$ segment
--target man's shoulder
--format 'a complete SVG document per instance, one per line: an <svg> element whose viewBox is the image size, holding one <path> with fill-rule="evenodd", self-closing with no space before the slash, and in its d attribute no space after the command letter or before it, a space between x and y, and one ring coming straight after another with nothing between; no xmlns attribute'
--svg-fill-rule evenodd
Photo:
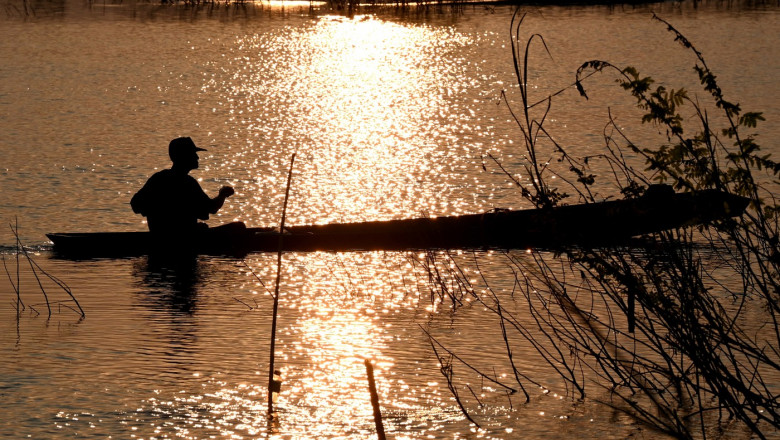
<svg viewBox="0 0 780 440"><path fill-rule="evenodd" d="M202 193L203 191L198 182L195 178L187 174L180 173L170 169L165 169L157 172L150 176L145 186L148 191L159 192L168 192L173 191L181 195L187 194Z"/></svg>
<svg viewBox="0 0 780 440"><path fill-rule="evenodd" d="M149 179L150 181L169 182L174 182L174 181L191 183L192 182L198 182L191 175L174 172L172 169L163 169L153 174Z"/></svg>
<svg viewBox="0 0 780 440"><path fill-rule="evenodd" d="M171 169L164 169L154 173L150 178L151 179L161 179L170 178L174 176Z"/></svg>

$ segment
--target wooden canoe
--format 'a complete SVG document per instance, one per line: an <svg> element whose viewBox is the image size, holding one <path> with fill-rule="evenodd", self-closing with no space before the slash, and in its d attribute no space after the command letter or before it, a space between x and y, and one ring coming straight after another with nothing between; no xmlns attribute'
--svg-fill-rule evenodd
<svg viewBox="0 0 780 440"><path fill-rule="evenodd" d="M293 226L286 229L281 241L282 250L296 252L439 249L475 249L560 248L564 246L608 246L621 243L632 237L741 215L749 203L748 199L712 190L676 194L670 190L656 192L634 199L562 206L550 209L499 211L457 216L317 225ZM161 246L149 232L54 233L47 235L54 245L53 250L60 255L92 257L111 256L134 256L152 253L159 250L218 255L241 255L253 252L277 252L280 245L279 232L269 228L247 228L235 225L208 229L190 241L186 249L173 249L168 245Z"/></svg>

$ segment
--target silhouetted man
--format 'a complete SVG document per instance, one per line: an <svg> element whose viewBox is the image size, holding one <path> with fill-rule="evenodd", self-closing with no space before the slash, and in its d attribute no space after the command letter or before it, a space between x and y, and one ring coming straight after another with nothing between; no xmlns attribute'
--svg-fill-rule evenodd
<svg viewBox="0 0 780 440"><path fill-rule="evenodd" d="M231 186L223 186L216 197L210 198L202 189L196 179L189 175L190 171L199 168L197 151L206 151L205 149L197 147L190 137L180 137L171 141L169 145L169 156L173 163L172 167L158 172L151 176L142 188L131 198L131 206L134 212L146 216L149 229L152 233L168 237L187 237L199 230L208 227L197 220L207 220L210 214L215 214L223 205L226 199L235 193Z"/></svg>

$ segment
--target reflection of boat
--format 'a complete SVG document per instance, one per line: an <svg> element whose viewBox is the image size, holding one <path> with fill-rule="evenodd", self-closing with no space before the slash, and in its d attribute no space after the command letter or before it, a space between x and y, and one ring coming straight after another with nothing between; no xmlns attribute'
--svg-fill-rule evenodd
<svg viewBox="0 0 780 440"><path fill-rule="evenodd" d="M458 216L288 227L281 238L282 249L289 251L407 250L413 249L454 248L555 248L570 245L595 246L613 245L635 236L740 215L748 204L748 199L712 190L689 193L674 193L669 191L655 191L635 199L565 206L555 208L492 212ZM151 253L160 248L149 232L109 232L105 233L63 233L47 234L54 244L54 251L62 255L93 256L129 256ZM204 254L240 255L250 252L277 252L281 243L279 233L269 228L220 227L206 230L191 241L194 252Z"/></svg>

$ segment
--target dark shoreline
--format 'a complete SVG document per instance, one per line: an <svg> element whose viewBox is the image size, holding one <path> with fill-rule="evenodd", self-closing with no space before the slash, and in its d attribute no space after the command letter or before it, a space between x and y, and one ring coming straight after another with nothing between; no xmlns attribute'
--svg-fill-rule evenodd
<svg viewBox="0 0 780 440"><path fill-rule="evenodd" d="M89 0L85 2L74 0L40 0L33 2L25 0L9 0L4 5L5 15L0 20L42 20L74 18L96 18L123 15L144 21L153 20L165 17L190 21L196 18L216 17L221 19L240 20L271 15L305 15L334 14L350 16L361 14L427 14L432 12L439 14L459 14L470 8L489 11L498 7L520 7L539 8L543 7L580 8L595 7L599 8L648 7L655 5L661 9L672 9L725 8L731 10L747 10L780 7L780 0L571 0L419 0L373 0L275 1L215 0Z"/></svg>

